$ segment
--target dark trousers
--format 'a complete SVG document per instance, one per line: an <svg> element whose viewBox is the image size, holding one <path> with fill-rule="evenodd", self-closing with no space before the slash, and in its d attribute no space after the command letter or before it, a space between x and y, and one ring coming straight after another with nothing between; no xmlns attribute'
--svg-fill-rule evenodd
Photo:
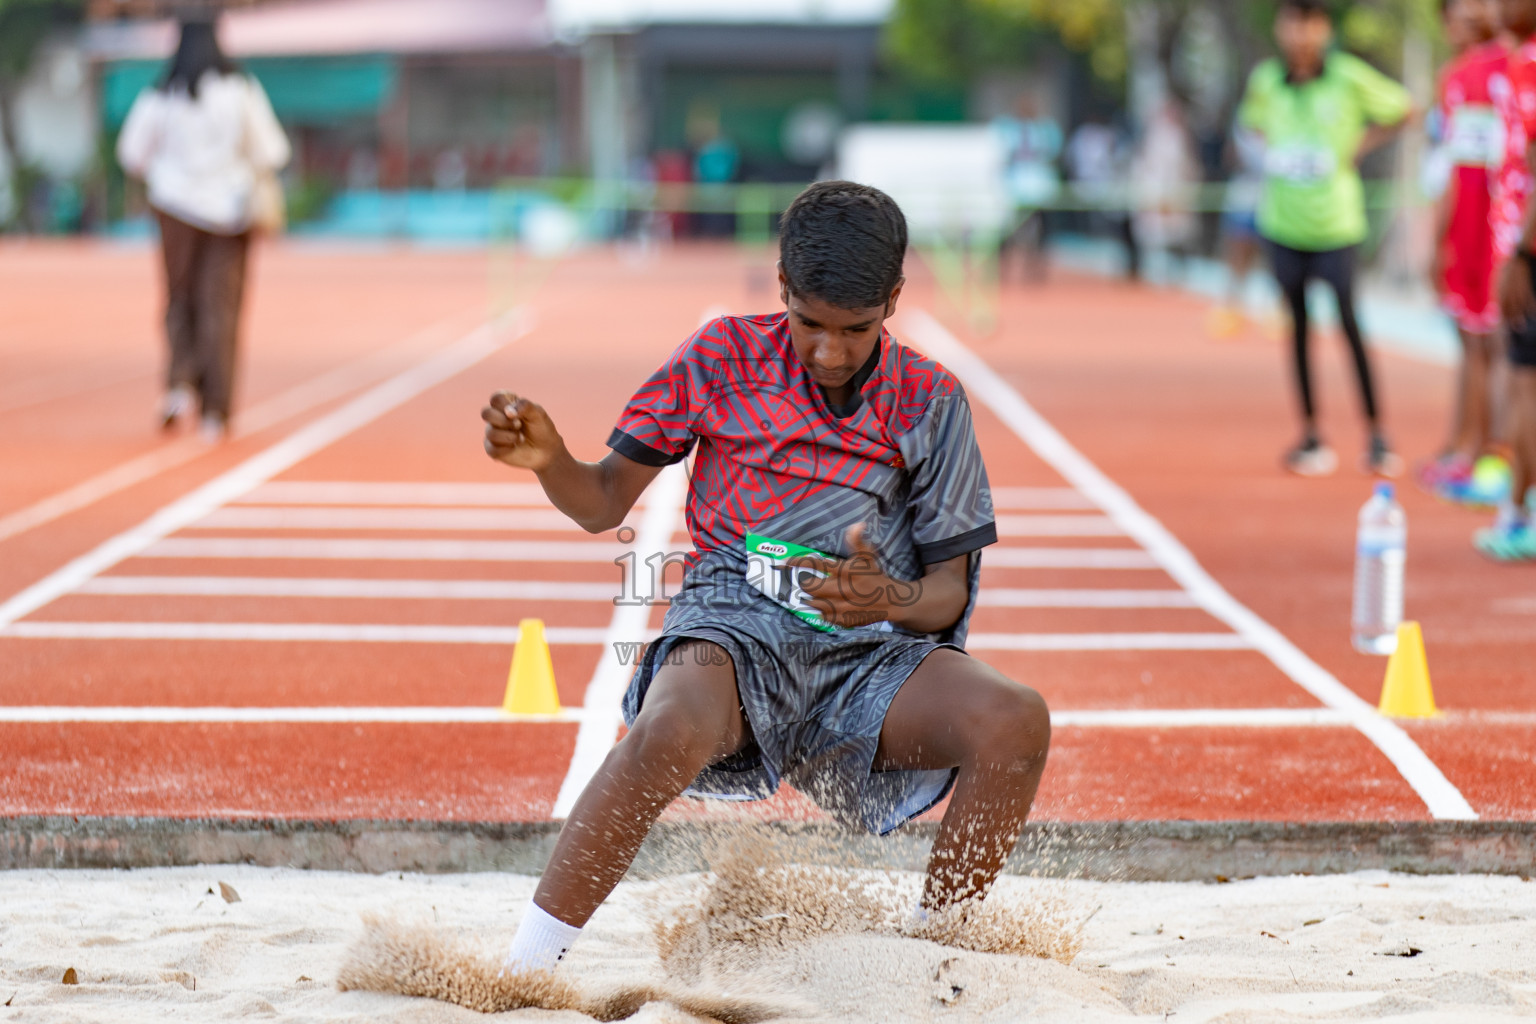
<svg viewBox="0 0 1536 1024"><path fill-rule="evenodd" d="M243 295L250 234L218 235L198 228L163 213L158 213L167 289L165 324L169 347L168 386L188 386L200 395L202 415L226 421L229 417L235 372L238 327Z"/></svg>
<svg viewBox="0 0 1536 1024"><path fill-rule="evenodd" d="M1291 313L1293 332L1293 351L1296 380L1304 418L1310 427L1315 415L1309 347L1309 323L1306 302L1307 283L1314 278L1324 280L1334 292L1338 306L1340 325L1351 349L1360 391L1363 412L1373 428L1377 425L1378 410L1370 365L1357 320L1353 292L1357 246L1321 251L1297 250L1266 240L1274 275Z"/></svg>

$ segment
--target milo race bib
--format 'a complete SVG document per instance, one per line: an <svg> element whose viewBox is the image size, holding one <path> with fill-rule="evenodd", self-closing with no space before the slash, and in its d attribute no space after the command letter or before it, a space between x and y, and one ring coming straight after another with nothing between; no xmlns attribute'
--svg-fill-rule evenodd
<svg viewBox="0 0 1536 1024"><path fill-rule="evenodd" d="M1503 161L1505 146L1505 132L1503 122L1495 108L1488 105L1469 105L1452 109L1445 143L1446 147L1456 165L1491 168L1496 167Z"/></svg>
<svg viewBox="0 0 1536 1024"><path fill-rule="evenodd" d="M1337 156L1333 149L1325 145L1293 142L1270 147L1265 153L1265 171L1271 177L1280 179L1296 184L1313 184L1321 182L1333 176L1338 166Z"/></svg>
<svg viewBox="0 0 1536 1024"><path fill-rule="evenodd" d="M745 538L748 582L764 595L816 629L832 633L838 628L824 620L819 612L810 606L802 584L808 578L824 578L825 574L812 569L786 565L787 560L803 556L832 557L822 552L805 546L748 533Z"/></svg>

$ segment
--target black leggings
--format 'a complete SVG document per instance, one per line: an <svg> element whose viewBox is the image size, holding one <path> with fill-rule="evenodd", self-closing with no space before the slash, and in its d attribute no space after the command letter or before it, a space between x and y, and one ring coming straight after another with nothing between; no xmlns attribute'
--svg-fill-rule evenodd
<svg viewBox="0 0 1536 1024"><path fill-rule="evenodd" d="M1322 251L1302 251L1265 240L1274 275L1288 304L1292 318L1294 365L1303 414L1308 426L1312 425L1315 415L1309 351L1309 324L1306 300L1307 283L1314 278L1327 282L1336 296L1341 327L1349 343L1359 384L1363 411L1373 430L1377 422L1377 406L1369 361L1356 316L1353 293L1356 246Z"/></svg>

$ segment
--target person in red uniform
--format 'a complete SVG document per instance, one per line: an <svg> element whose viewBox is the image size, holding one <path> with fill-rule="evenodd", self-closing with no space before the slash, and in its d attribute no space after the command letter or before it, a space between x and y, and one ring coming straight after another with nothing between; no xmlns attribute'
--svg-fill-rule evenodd
<svg viewBox="0 0 1536 1024"><path fill-rule="evenodd" d="M1450 439L1440 455L1420 468L1419 478L1425 488L1449 498L1473 498L1473 465L1488 446L1491 420L1490 380L1499 316L1493 285L1494 251L1490 219L1492 175L1504 160L1504 129L1494 97L1495 79L1503 75L1509 55L1498 38L1498 13L1491 0L1445 0L1442 7L1446 36L1458 52L1442 71L1436 114L1439 120L1439 147L1450 172L1436 210L1436 248L1431 278L1444 308L1456 323L1463 349L1456 415Z"/></svg>
<svg viewBox="0 0 1536 1024"><path fill-rule="evenodd" d="M1510 370L1506 422L1510 451L1510 491L1499 504L1494 524L1476 533L1473 544L1486 556L1501 563L1536 560L1536 530L1532 526L1528 495L1536 465L1536 283L1536 227L1531 197L1536 136L1536 0L1501 0L1500 11L1504 28L1520 42L1511 52L1503 81L1495 81L1506 137L1506 158L1497 178L1492 220L1496 253L1500 263L1496 276L1500 309L1507 331Z"/></svg>

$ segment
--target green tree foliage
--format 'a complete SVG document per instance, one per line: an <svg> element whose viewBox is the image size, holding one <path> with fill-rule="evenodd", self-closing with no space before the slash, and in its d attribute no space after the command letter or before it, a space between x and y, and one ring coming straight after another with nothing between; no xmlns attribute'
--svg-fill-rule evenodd
<svg viewBox="0 0 1536 1024"><path fill-rule="evenodd" d="M1157 29L1158 56L1166 66L1184 20L1196 9L1207 9L1221 25L1232 51L1246 65L1272 52L1271 31L1278 0L899 0L887 29L887 50L906 68L921 75L963 80L981 71L1028 66L1041 45L1051 40L1086 56L1095 74L1106 82L1122 83L1129 66L1129 26L1138 8L1151 9ZM1333 4L1339 44L1394 74L1401 71L1405 37L1411 32L1439 42L1438 0L1363 0Z"/></svg>

